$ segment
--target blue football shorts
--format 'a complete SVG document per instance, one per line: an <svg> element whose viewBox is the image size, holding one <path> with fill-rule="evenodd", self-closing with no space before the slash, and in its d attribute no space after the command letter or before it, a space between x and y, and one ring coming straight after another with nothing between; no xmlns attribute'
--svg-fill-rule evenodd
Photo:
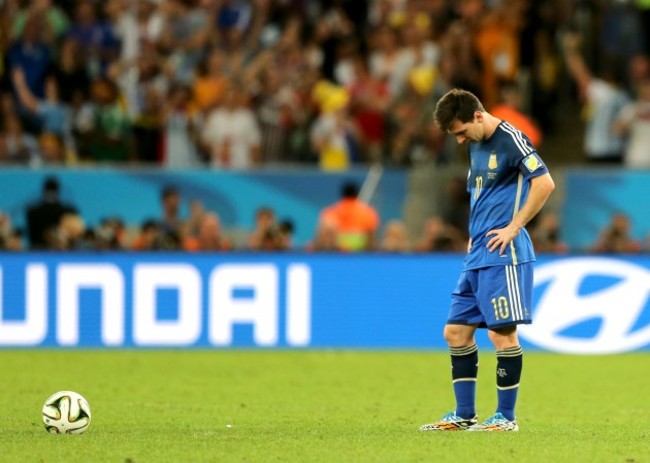
<svg viewBox="0 0 650 463"><path fill-rule="evenodd" d="M496 329L512 325L531 323L532 288L533 282L533 262L516 265L495 266L476 269L466 270L461 273L456 287L452 294L452 300L447 323L451 324L474 325L483 328Z"/></svg>

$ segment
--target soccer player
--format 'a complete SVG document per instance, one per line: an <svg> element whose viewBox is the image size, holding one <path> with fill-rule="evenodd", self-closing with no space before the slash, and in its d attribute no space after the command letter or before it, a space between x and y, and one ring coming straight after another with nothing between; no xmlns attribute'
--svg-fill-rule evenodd
<svg viewBox="0 0 650 463"><path fill-rule="evenodd" d="M478 98L467 90L453 89L441 98L435 110L434 119L437 126L455 137L458 143L467 143L469 155L468 190L471 195L468 253L464 260L464 267L454 291L444 335L450 349L456 409L434 423L421 426L421 431L518 431L515 408L522 368L522 351L517 334L517 324L531 324L531 310L534 252L530 237L524 227L541 209L554 188L554 183L546 167L528 138L520 130L486 112ZM476 328L487 328L489 337L496 349L497 361L496 379L498 402L495 414L482 423L478 422L475 407L475 393L478 368L478 349L474 336Z"/></svg>

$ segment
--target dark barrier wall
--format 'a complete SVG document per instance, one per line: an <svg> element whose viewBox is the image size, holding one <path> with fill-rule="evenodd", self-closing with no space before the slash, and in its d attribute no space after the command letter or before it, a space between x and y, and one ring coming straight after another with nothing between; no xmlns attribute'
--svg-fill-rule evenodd
<svg viewBox="0 0 650 463"><path fill-rule="evenodd" d="M461 255L371 255L239 254L190 256L183 254L0 254L0 345L32 347L169 347L354 348L443 349L445 345L441 334L446 318L449 299L462 265ZM650 348L650 258L579 257L543 258L537 264L533 307L534 324L520 330L524 347L585 354L619 352ZM484 333L478 343L489 346Z"/></svg>
<svg viewBox="0 0 650 463"><path fill-rule="evenodd" d="M600 233L610 222L615 213L624 213L629 217L631 225L630 233L633 238L642 242L645 248L650 246L650 216L647 204L650 197L650 171L638 171L614 169L592 170L568 170L566 177L566 191L564 198L562 221L562 237L573 251L587 250L594 245Z"/></svg>

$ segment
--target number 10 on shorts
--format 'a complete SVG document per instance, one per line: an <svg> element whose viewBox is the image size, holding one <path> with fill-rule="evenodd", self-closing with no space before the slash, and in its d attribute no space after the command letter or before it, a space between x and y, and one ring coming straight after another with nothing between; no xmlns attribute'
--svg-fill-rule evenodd
<svg viewBox="0 0 650 463"><path fill-rule="evenodd" d="M491 299L492 305L493 305L495 318L497 321L501 320L508 319L510 315L510 312L507 298L503 296L499 296L501 297Z"/></svg>

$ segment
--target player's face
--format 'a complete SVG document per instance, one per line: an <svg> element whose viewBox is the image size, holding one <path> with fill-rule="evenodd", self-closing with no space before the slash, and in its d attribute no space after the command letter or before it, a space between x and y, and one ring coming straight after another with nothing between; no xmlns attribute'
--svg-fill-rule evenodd
<svg viewBox="0 0 650 463"><path fill-rule="evenodd" d="M477 111L472 121L464 123L456 119L455 119L450 127L449 132L452 136L453 134L459 144L462 144L466 142L476 142L482 140L484 137L483 116L481 112Z"/></svg>

